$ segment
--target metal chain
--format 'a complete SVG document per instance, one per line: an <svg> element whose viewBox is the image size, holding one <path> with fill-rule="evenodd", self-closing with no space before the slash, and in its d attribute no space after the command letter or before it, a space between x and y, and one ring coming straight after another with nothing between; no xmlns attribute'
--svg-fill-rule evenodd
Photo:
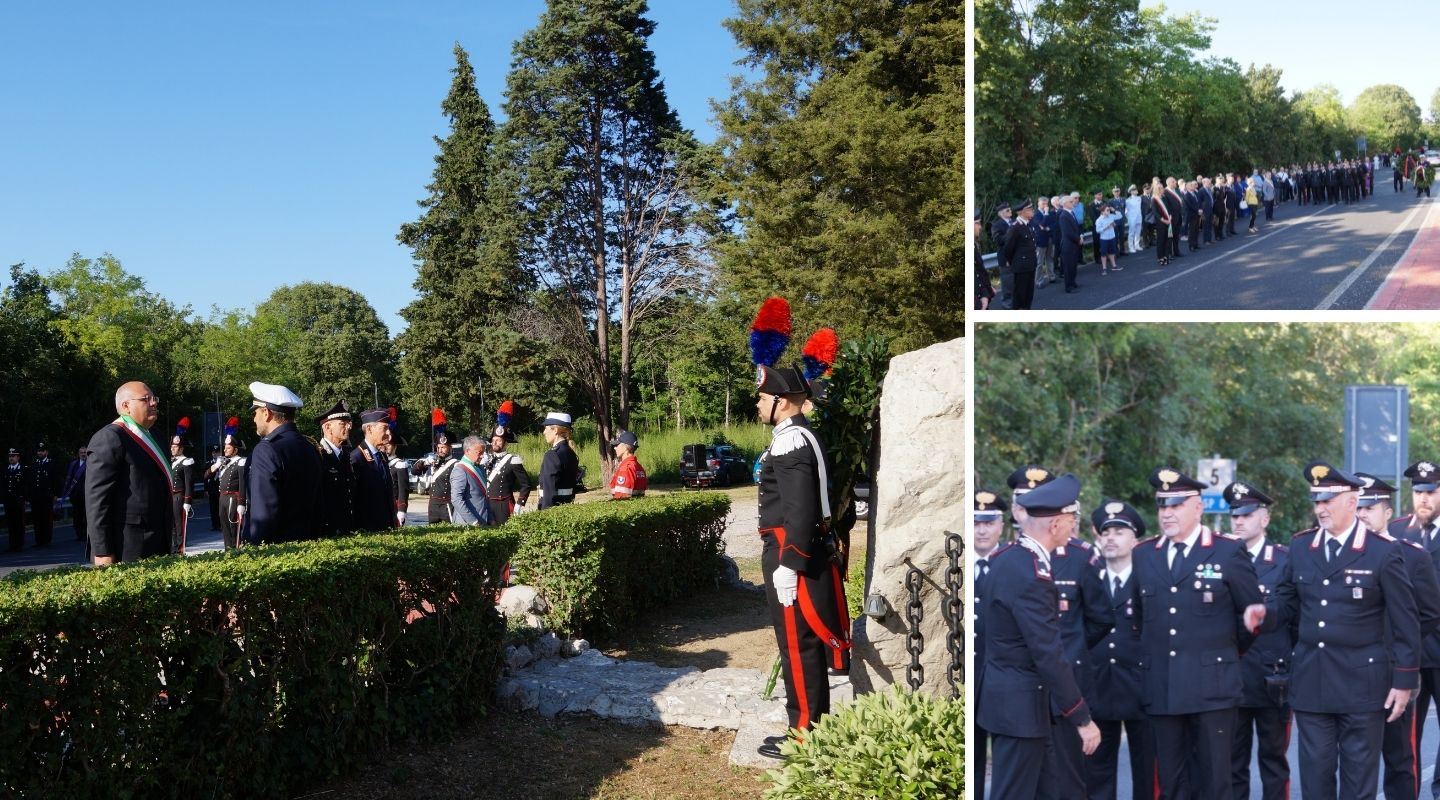
<svg viewBox="0 0 1440 800"><path fill-rule="evenodd" d="M944 606L946 620L948 624L947 643L950 659L947 669L947 679L951 686L953 698L959 698L965 678L964 657L964 631L962 625L963 606L962 597L964 572L961 566L961 557L964 545L960 533L946 531L946 550L949 562L946 572L946 600Z"/></svg>
<svg viewBox="0 0 1440 800"><path fill-rule="evenodd" d="M920 629L923 618L923 607L920 600L920 588L924 573L912 564L908 568L905 584L909 594L906 617L909 627L907 642L907 649L910 655L910 662L906 670L907 682L912 690L918 691L924 682L924 668L919 659L924 647L924 639Z"/></svg>

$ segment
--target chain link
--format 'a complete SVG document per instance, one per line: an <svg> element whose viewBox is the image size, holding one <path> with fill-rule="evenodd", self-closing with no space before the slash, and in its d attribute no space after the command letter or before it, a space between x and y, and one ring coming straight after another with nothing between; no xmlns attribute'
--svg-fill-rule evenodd
<svg viewBox="0 0 1440 800"><path fill-rule="evenodd" d="M906 617L909 627L907 642L907 649L910 655L910 663L907 667L906 674L907 682L912 690L918 691L924 682L924 668L919 659L924 647L924 639L920 629L923 618L923 607L920 600L920 588L924 573L912 564L908 568L905 583L909 596L906 612Z"/></svg>
<svg viewBox="0 0 1440 800"><path fill-rule="evenodd" d="M947 669L947 679L951 687L952 697L958 699L965 679L964 656L964 632L962 624L963 608L962 597L964 573L960 562L964 546L960 533L946 531L946 552L949 562L946 572L946 599L943 607L948 627L947 634L947 648L951 659Z"/></svg>

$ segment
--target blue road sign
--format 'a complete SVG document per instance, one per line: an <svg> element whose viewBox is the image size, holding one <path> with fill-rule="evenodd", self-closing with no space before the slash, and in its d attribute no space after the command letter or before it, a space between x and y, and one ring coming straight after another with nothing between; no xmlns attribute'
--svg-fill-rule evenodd
<svg viewBox="0 0 1440 800"><path fill-rule="evenodd" d="M1230 507L1221 494L1202 493L1203 513L1210 514L1221 514L1230 512Z"/></svg>

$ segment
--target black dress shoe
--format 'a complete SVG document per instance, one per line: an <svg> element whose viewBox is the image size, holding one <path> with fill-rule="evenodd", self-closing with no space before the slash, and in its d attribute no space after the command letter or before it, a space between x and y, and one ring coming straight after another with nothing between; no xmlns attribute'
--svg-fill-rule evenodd
<svg viewBox="0 0 1440 800"><path fill-rule="evenodd" d="M757 748L757 753L768 758L779 760L783 760L784 757L777 744L766 743Z"/></svg>
<svg viewBox="0 0 1440 800"><path fill-rule="evenodd" d="M762 740L763 744L778 746L787 740L787 735L775 735L766 737Z"/></svg>

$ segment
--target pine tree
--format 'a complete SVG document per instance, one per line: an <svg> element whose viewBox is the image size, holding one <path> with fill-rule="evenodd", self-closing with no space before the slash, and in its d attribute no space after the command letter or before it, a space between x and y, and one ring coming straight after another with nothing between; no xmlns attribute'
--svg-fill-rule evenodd
<svg viewBox="0 0 1440 800"><path fill-rule="evenodd" d="M492 411L484 407L480 388L483 380L493 398L498 384L491 362L515 345L506 338L504 317L529 285L516 265L510 225L499 212L494 177L494 125L489 108L477 91L474 73L465 50L456 43L452 85L441 107L452 128L447 138L434 137L439 150L428 197L417 203L424 211L417 221L403 225L396 239L413 250L418 270L414 286L420 296L401 311L409 326L397 341L402 352L401 379L409 405L465 408L470 429L481 430Z"/></svg>

